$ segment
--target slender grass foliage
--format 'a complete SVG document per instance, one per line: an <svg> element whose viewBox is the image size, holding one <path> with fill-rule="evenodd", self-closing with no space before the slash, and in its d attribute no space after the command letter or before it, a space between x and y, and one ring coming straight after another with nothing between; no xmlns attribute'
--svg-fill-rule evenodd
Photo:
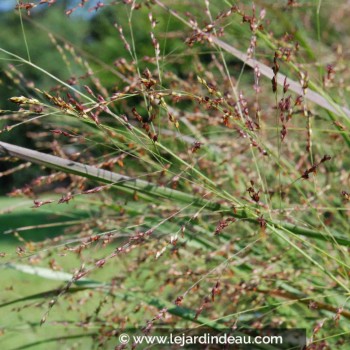
<svg viewBox="0 0 350 350"><path fill-rule="evenodd" d="M207 0L195 4L176 1L107 1L73 2L63 11L55 1L16 2L25 53L15 51L4 45L0 49L6 91L12 95L1 110L0 154L2 163L1 178L7 178L6 193L11 198L2 200L0 210L2 237L9 240L0 256L7 286L0 307L12 317L2 327L7 348L48 348L59 338L71 346L121 349L116 336L124 329L135 327L148 332L157 327L188 328L208 326L214 329L253 327L306 328L308 336L308 349L337 348L347 340L350 315L349 306L349 183L350 111L348 106L349 82L347 22L344 1L336 8L331 3L286 1L282 4L264 0L251 3ZM77 22L77 15L90 16L91 27L80 47L40 20L54 11L65 21ZM34 51L33 33L39 33L58 65L41 64ZM30 336L31 328L37 332L34 338ZM16 338L20 328L26 330Z"/></svg>

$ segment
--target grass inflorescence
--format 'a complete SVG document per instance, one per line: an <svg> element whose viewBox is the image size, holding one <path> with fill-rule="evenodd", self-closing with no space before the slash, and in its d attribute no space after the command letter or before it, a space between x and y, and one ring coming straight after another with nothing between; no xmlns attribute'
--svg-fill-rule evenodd
<svg viewBox="0 0 350 350"><path fill-rule="evenodd" d="M69 2L64 10L54 1L17 2L16 11L23 35L20 48L16 51L11 43L0 47L5 91L11 96L2 100L0 146L2 166L0 175L8 198L1 198L0 210L4 247L1 253L5 290L0 307L11 317L1 325L2 338L8 348L47 348L59 338L71 347L115 348L120 330L135 327L150 333L156 327L185 328L208 326L214 329L233 328L306 328L309 350L341 347L348 337L349 307L349 183L350 111L348 107L349 68L346 63L349 58L345 1L335 7L329 2L288 1L277 3L265 0L250 3L208 0L198 1L197 6L178 1L105 1ZM50 15L78 29L91 25L81 37L83 43L44 21ZM44 54L58 62L53 65L37 56L35 35L43 41Z"/></svg>

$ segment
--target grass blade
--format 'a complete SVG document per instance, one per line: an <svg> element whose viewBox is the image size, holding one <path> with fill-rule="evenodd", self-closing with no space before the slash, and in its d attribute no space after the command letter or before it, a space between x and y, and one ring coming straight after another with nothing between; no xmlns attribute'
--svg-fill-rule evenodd
<svg viewBox="0 0 350 350"><path fill-rule="evenodd" d="M46 166L46 167L77 175L100 182L111 184L123 190L129 191L131 190L138 191L159 198L159 197L171 200L176 200L182 203L186 203L198 207L205 207L209 210L215 211L220 209L224 209L228 210L228 215L247 220L256 224L259 224L254 215L249 214L249 208L240 212L234 214L232 210L217 203L210 202L186 193L153 184L153 183L104 170L88 165L32 150L4 142L0 142L0 151L8 155ZM295 234L302 235L325 241L327 237L319 232L306 228L287 223L279 223L269 222L272 226L282 227ZM329 240L344 246L350 246L350 240L333 233Z"/></svg>

